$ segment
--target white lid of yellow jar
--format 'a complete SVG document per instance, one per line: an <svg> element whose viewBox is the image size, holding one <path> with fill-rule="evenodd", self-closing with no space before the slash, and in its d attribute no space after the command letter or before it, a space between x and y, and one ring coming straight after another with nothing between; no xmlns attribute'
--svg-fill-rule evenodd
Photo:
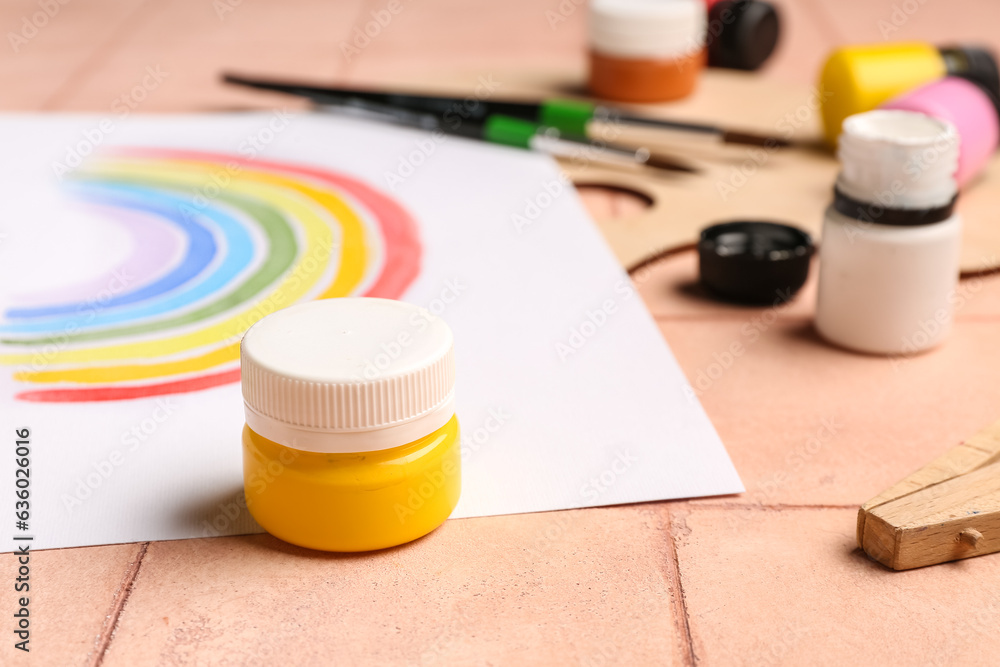
<svg viewBox="0 0 1000 667"><path fill-rule="evenodd" d="M591 4L589 44L594 50L606 55L642 59L672 59L696 54L704 47L707 27L707 10L704 0L594 0Z"/></svg>
<svg viewBox="0 0 1000 667"><path fill-rule="evenodd" d="M454 414L455 367L452 331L445 322L422 308L394 300L358 297L319 300L293 306L264 317L247 331L241 343L241 378L247 424L257 434L288 447L311 452L344 453L384 450L408 444L444 426Z"/></svg>

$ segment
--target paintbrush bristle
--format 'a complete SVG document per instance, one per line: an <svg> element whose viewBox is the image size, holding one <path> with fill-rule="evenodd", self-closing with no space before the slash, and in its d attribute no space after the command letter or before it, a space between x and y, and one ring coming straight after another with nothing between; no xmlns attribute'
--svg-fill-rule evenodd
<svg viewBox="0 0 1000 667"><path fill-rule="evenodd" d="M722 138L725 143L731 143L764 147L769 148L786 147L792 145L791 141L777 137L753 133L723 130L721 134Z"/></svg>
<svg viewBox="0 0 1000 667"><path fill-rule="evenodd" d="M656 169L675 171L694 174L700 173L700 169L684 161L674 157L661 154L651 154L643 164L645 166Z"/></svg>

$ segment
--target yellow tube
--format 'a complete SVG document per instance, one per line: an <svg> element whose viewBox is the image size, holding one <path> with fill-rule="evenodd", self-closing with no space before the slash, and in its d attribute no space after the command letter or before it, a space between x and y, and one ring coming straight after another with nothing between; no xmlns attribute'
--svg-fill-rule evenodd
<svg viewBox="0 0 1000 667"><path fill-rule="evenodd" d="M826 141L832 146L836 146L843 122L848 116L872 110L891 98L946 75L946 64L938 48L929 44L915 42L843 47L833 52L823 68L819 82L819 94L822 101L822 112Z"/></svg>
<svg viewBox="0 0 1000 667"><path fill-rule="evenodd" d="M258 523L271 534L293 544L328 551L365 551L395 546L418 538L432 531L447 519L458 502L461 488L460 466L461 452L457 417L453 416L443 427L417 440L398 447L378 451L349 453L317 453L293 449L267 439L245 426L243 433L244 486L247 506Z"/></svg>

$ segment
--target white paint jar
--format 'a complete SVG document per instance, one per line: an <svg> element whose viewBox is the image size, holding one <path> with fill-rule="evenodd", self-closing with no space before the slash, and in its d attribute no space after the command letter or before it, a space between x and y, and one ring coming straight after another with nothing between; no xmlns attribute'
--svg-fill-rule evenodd
<svg viewBox="0 0 1000 667"><path fill-rule="evenodd" d="M843 168L836 182L834 203L827 210L822 231L816 328L823 337L834 344L860 352L889 355L914 353L936 346L946 338L952 325L954 297L959 274L961 219L954 211L957 188L954 176L957 166L959 142L956 128L949 123L917 112L880 110L850 116L844 123L838 153Z"/></svg>

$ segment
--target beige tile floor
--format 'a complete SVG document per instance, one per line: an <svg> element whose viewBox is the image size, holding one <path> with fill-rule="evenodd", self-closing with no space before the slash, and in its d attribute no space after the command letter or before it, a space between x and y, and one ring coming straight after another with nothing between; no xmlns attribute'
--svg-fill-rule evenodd
<svg viewBox="0 0 1000 667"><path fill-rule="evenodd" d="M856 505L998 416L1000 357L993 351L1000 329L1000 278L975 282L947 347L901 364L825 348L810 330L814 286L810 283L795 304L776 310L731 308L708 302L691 285L694 257L683 255L654 267L640 290L687 375L695 384L735 341L746 349L702 389L702 400L749 488L744 496L451 522L423 540L396 550L361 556L316 555L261 535L39 552L33 560L37 586L32 654L16 654L9 639L0 644L0 664L21 665L521 664L642 665L989 664L1000 649L1000 555L903 573L888 572L856 551L853 536ZM300 0L70 0L23 44L0 50L3 110L106 110L141 79L146 67L160 67L169 76L141 105L141 111L183 111L296 105L283 98L222 87L215 79L221 69L376 83L417 81L457 72L582 71L585 11L577 8L553 28L545 11L559 11L560 0L509 0L492 3L451 0L404 0L404 11L357 56L346 60L339 45L384 2ZM896 0L781 0L788 37L760 77L807 90L826 51L838 42L878 41L896 6L919 6L890 37L995 43L1000 6L991 0L900 2ZM39 9L37 0L11 0L0 5L3 32L19 32ZM629 201L591 192L585 198L597 216L628 215ZM13 591L2 587L0 610L13 609ZM1000 186L993 174L976 185L980 193ZM3 554L0 571L14 572L14 559Z"/></svg>

